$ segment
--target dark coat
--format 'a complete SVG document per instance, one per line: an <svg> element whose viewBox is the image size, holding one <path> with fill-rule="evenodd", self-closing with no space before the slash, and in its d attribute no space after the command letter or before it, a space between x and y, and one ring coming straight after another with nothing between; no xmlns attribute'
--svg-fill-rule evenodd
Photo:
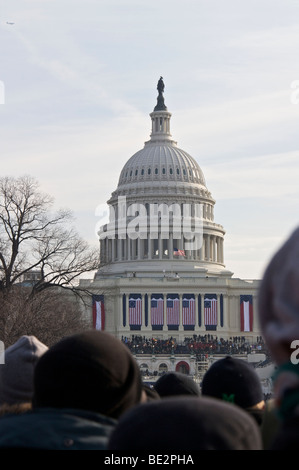
<svg viewBox="0 0 299 470"><path fill-rule="evenodd" d="M21 414L8 414L0 417L0 450L9 448L18 449L57 450L105 450L109 436L116 424L116 420L97 413L82 410L70 409L46 408L41 408Z"/></svg>

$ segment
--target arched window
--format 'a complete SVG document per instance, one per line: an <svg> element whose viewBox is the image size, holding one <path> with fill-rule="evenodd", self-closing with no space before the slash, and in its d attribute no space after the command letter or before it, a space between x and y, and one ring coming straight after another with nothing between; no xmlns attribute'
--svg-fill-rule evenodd
<svg viewBox="0 0 299 470"><path fill-rule="evenodd" d="M159 374L163 374L167 372L168 371L168 367L166 363L161 363L159 366Z"/></svg>
<svg viewBox="0 0 299 470"><path fill-rule="evenodd" d="M184 361L180 361L176 366L176 372L182 373L188 375L190 370L190 367L188 363Z"/></svg>
<svg viewBox="0 0 299 470"><path fill-rule="evenodd" d="M140 370L142 374L142 375L146 375L148 373L149 369L149 367L147 363L142 363L140 366Z"/></svg>

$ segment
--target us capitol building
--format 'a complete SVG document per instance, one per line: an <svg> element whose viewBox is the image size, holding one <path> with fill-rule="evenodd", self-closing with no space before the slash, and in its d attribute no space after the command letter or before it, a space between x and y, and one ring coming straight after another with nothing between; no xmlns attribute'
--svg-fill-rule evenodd
<svg viewBox="0 0 299 470"><path fill-rule="evenodd" d="M257 298L258 280L244 280L237 278L225 266L224 248L225 232L224 227L214 221L215 200L208 189L203 172L195 159L178 147L170 132L171 114L165 105L164 92L164 83L161 76L157 86L158 94L156 106L151 114L151 138L126 163L120 173L118 185L107 202L110 209L110 221L99 230L101 264L93 280L81 280L94 294L88 315L93 315L93 327L106 330L121 339L125 338L129 341L137 336L159 340L171 339L179 344L186 338L207 336L227 340L233 337L245 337L246 341L253 344L260 333L257 312ZM152 370L181 370L195 374L196 362L191 356L184 358L166 357L160 360L152 356L137 358L141 365Z"/></svg>

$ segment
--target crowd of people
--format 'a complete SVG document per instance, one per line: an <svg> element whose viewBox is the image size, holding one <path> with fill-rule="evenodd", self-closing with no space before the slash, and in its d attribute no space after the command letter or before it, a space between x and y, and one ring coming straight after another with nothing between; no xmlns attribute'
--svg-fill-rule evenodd
<svg viewBox="0 0 299 470"><path fill-rule="evenodd" d="M5 361L0 366L0 450L94 450L163 453L190 453L200 450L296 450L299 442L299 366L296 360L292 360L292 342L299 340L299 228L292 235L271 260L262 280L259 293L259 315L264 342L276 364L273 399L265 401L258 376L250 363L229 354L213 363L203 377L201 388L189 376L176 372L169 372L160 377L151 389L143 383L141 373L128 341L122 341L107 332L95 330L86 331L64 338L49 348L33 336L23 336L5 351ZM198 344L222 343L213 337L188 338L183 346L188 348ZM232 344L246 345L242 338L232 338ZM152 341L141 337L143 344L152 346ZM131 341L139 344L140 336Z"/></svg>
<svg viewBox="0 0 299 470"><path fill-rule="evenodd" d="M191 337L185 337L181 343L178 343L176 339L172 337L167 339L149 338L139 335L134 335L130 338L122 337L122 341L130 350L134 354L193 354L197 355L224 354L232 355L239 354L249 354L252 352L264 352L268 357L269 353L261 335L256 338L256 342L252 343L244 336L239 336L226 339L208 334L204 335L194 335Z"/></svg>

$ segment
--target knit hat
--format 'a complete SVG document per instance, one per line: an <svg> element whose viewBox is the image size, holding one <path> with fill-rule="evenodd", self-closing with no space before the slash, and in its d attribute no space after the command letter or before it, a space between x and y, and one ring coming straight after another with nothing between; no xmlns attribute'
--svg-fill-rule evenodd
<svg viewBox="0 0 299 470"><path fill-rule="evenodd" d="M261 384L258 376L252 366L243 360L228 356L213 363L204 375L202 383L202 394L234 403L243 408L252 407L263 400L263 393Z"/></svg>
<svg viewBox="0 0 299 470"><path fill-rule="evenodd" d="M299 231L299 227L291 235L288 239L272 258L264 274L259 291L259 316L260 324L263 336L272 357L278 366L289 361L292 353L291 345L292 341L299 339Z"/></svg>
<svg viewBox="0 0 299 470"><path fill-rule="evenodd" d="M152 452L163 451L177 453L181 451L218 450L262 450L262 445L260 432L256 423L248 413L237 406L208 397L202 397L180 396L181 397L170 397L138 405L123 415L112 432L108 446L109 450L143 451Z"/></svg>
<svg viewBox="0 0 299 470"><path fill-rule="evenodd" d="M154 386L155 389L161 397L164 397L178 395L193 395L200 396L200 391L199 387L193 379L185 374L176 372L168 372L161 376L157 381Z"/></svg>
<svg viewBox="0 0 299 470"><path fill-rule="evenodd" d="M38 360L49 348L43 344L34 336L23 335L16 342L5 350L4 357L4 364L0 364L0 403L1 405L5 403L11 405L29 402L32 400L33 392L33 377L34 369Z"/></svg>
<svg viewBox="0 0 299 470"><path fill-rule="evenodd" d="M72 408L92 411L116 418L123 412L140 401L142 389L141 375L137 363L127 347L119 340L107 332L96 330L91 330L68 337L63 339L49 349L39 362L36 368L34 377L35 391L33 402L34 407Z"/></svg>

